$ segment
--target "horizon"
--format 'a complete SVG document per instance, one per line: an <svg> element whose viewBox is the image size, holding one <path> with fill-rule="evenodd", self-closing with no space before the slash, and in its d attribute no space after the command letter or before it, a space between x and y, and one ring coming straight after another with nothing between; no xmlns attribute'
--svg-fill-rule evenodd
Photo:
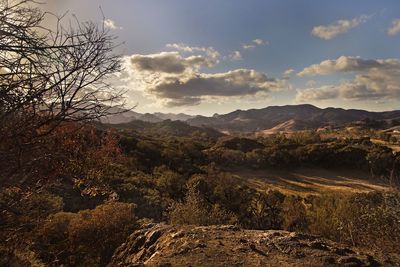
<svg viewBox="0 0 400 267"><path fill-rule="evenodd" d="M400 266L400 53L400 0L339 0L335 1L295 0L113 0L0 0L0 238L0 266L283 266Z"/></svg>
<svg viewBox="0 0 400 267"><path fill-rule="evenodd" d="M209 115L196 114L192 114L180 112L175 113L173 112L161 112L157 111L153 112L139 112L137 113L146 114L154 114L159 113L177 115L184 114L182 115L198 116L211 117L215 115L223 115L231 113L237 111L242 111L257 110L264 109L272 107L278 107L299 106L311 106L315 107L319 109L334 109L353 110L371 112L375 112L379 113L388 112L400 111L400 107L399 109L395 109L378 111L369 110L365 109L345 108L329 106L325 107L320 107L320 106L308 103L304 103L300 104L296 104L276 105L271 105L259 108L239 109L229 111L225 113L216 113ZM129 109L129 111L132 111L137 112L137 110L133 109Z"/></svg>
<svg viewBox="0 0 400 267"><path fill-rule="evenodd" d="M66 21L74 15L81 21L89 20L103 24L123 45L118 50L123 56L124 71L114 81L115 87L127 89L128 108L137 105L135 111L142 113L180 113L210 116L216 113L223 114L238 110L256 109L278 105L312 104L322 108L333 107L374 111L397 110L400 105L400 52L398 48L400 41L400 16L395 11L399 4L394 0L378 1L367 0L361 5L355 1L315 2L308 0L297 1L255 0L247 2L215 1L207 0L202 2L175 0L168 0L163 2L138 0L128 2L99 0L90 1L66 0L54 0L40 7L56 14L63 14L69 10Z"/></svg>

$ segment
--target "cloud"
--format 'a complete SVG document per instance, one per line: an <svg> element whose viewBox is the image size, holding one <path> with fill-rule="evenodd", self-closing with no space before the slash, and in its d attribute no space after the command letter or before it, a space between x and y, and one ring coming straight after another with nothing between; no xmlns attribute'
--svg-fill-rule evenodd
<svg viewBox="0 0 400 267"><path fill-rule="evenodd" d="M334 99L338 97L339 96L339 92L335 86L321 86L323 87L315 88L309 88L302 90L298 90L296 97L296 102L301 103L306 103L312 101L316 101Z"/></svg>
<svg viewBox="0 0 400 267"><path fill-rule="evenodd" d="M246 50L253 49L257 46L253 44L245 44L241 47Z"/></svg>
<svg viewBox="0 0 400 267"><path fill-rule="evenodd" d="M263 73L258 72L254 70L244 69L238 69L226 72L210 74L200 73L194 73L187 75L176 77L169 77L158 81L150 85L147 90L153 95L160 99L164 99L164 103L168 106L177 106L198 104L210 98L217 97L222 97L243 96L254 95L261 92L266 93L275 90L280 90L285 84L281 81L269 78Z"/></svg>
<svg viewBox="0 0 400 267"><path fill-rule="evenodd" d="M314 64L310 66L305 68L297 75L301 77L307 76L324 75L333 74L339 72L351 72L362 71L367 70L373 68L387 67L396 64L396 60L391 59L387 60L378 60L364 59L357 57L352 57L342 56L337 59L333 60L325 60L318 64Z"/></svg>
<svg viewBox="0 0 400 267"><path fill-rule="evenodd" d="M105 19L104 22L104 27L107 29L115 30L120 29L122 29L122 27L117 26L115 22L116 21L114 21L110 19Z"/></svg>
<svg viewBox="0 0 400 267"><path fill-rule="evenodd" d="M314 80L309 80L308 82L307 80L306 86L309 87L315 87L317 84L318 83Z"/></svg>
<svg viewBox="0 0 400 267"><path fill-rule="evenodd" d="M287 69L285 72L284 70L283 77L287 79L292 75L294 74L295 70L291 68Z"/></svg>
<svg viewBox="0 0 400 267"><path fill-rule="evenodd" d="M254 43L259 46L263 45L267 45L269 43L267 41L260 39L254 39L253 42Z"/></svg>
<svg viewBox="0 0 400 267"><path fill-rule="evenodd" d="M209 62L213 62L214 65L219 63L220 54L217 50L212 47L201 47L191 46L181 43L174 43L170 44L167 44L166 47L169 48L179 51L180 51L193 54L194 53L203 53L209 60Z"/></svg>
<svg viewBox="0 0 400 267"><path fill-rule="evenodd" d="M202 56L191 56L185 57L181 56L178 52L162 52L157 54L144 55L136 54L129 57L130 62L137 71L161 72L164 73L175 73L177 74L182 73L188 70L196 69L202 66L207 66L209 67L214 65L214 61Z"/></svg>
<svg viewBox="0 0 400 267"><path fill-rule="evenodd" d="M317 26L313 28L311 34L322 39L329 40L337 36L337 35L345 33L354 28L366 22L370 17L370 16L363 15L350 20L339 20L329 25L323 25Z"/></svg>
<svg viewBox="0 0 400 267"><path fill-rule="evenodd" d="M237 61L242 60L242 56L240 52L241 51L233 51L228 57L229 59L233 61Z"/></svg>
<svg viewBox="0 0 400 267"><path fill-rule="evenodd" d="M337 98L355 101L368 101L387 100L400 97L400 59L363 59L355 57L346 57L342 56L335 60L327 60L317 64L311 65L298 74L298 76L340 74L353 74L353 77L336 85L324 86L317 88L308 88L298 92L296 99L301 101L308 100L321 100Z"/></svg>
<svg viewBox="0 0 400 267"><path fill-rule="evenodd" d="M238 69L225 72L215 73L204 73L200 71L200 67L210 67L207 56L184 56L176 51L174 52L162 52L157 54L143 55L132 55L124 58L124 68L125 74L121 76L121 80L130 86L134 90L141 91L148 97L154 99L157 103L167 107L196 105L203 102L224 101L237 97L249 97L257 95L267 97L269 92L283 89L288 87L285 80L278 80L268 77L264 73L249 69Z"/></svg>
<svg viewBox="0 0 400 267"><path fill-rule="evenodd" d="M393 36L399 33L400 33L400 19L396 19L392 21L392 26L387 30L389 31L387 31L390 36Z"/></svg>
<svg viewBox="0 0 400 267"><path fill-rule="evenodd" d="M252 42L247 44L242 45L242 48L246 50L253 49L257 47L257 46L261 46L268 45L269 43L268 41L257 38L257 39L252 40Z"/></svg>

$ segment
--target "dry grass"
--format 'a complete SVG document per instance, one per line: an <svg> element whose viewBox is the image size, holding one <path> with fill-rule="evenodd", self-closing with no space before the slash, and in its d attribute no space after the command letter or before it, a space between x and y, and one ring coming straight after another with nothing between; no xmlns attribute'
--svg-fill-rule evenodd
<svg viewBox="0 0 400 267"><path fill-rule="evenodd" d="M342 192L355 193L375 191L383 191L390 190L389 185L383 182L372 181L368 173L359 171L337 170L309 169L301 169L293 171L259 170L241 170L234 172L235 176L240 179L245 181L248 185L261 191L266 190L270 188L278 190L285 194L290 194L304 196L312 194L317 195L329 192Z"/></svg>
<svg viewBox="0 0 400 267"><path fill-rule="evenodd" d="M390 148L395 152L400 152L400 145L392 144L389 143L385 141L376 139L371 139L372 142L376 144L382 145Z"/></svg>

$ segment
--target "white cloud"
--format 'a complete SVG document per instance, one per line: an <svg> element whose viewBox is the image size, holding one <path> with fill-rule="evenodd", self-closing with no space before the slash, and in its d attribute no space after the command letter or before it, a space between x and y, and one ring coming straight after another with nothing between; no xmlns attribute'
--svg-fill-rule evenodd
<svg viewBox="0 0 400 267"><path fill-rule="evenodd" d="M134 54L129 57L130 63L134 66L136 70L141 71L157 72L168 73L182 73L189 70L197 69L202 66L206 66L208 67L213 66L215 62L203 56L191 56L185 57L181 56L178 52L162 52L157 54L144 55Z"/></svg>
<svg viewBox="0 0 400 267"><path fill-rule="evenodd" d="M307 103L311 101L316 101L334 99L338 97L339 93L336 87L334 86L321 86L323 87L315 88L309 88L302 90L298 90L296 97L296 102L301 103Z"/></svg>
<svg viewBox="0 0 400 267"><path fill-rule="evenodd" d="M317 84L318 83L314 80L309 80L308 82L307 80L306 86L309 87L315 87Z"/></svg>
<svg viewBox="0 0 400 267"><path fill-rule="evenodd" d="M333 74L339 72L350 72L361 71L384 66L388 66L396 64L397 60L392 59L384 60L363 59L358 57L352 57L342 56L337 59L333 60L326 60L321 62L317 64L312 65L303 69L298 75L298 76L302 77L307 76L324 75Z"/></svg>
<svg viewBox="0 0 400 267"><path fill-rule="evenodd" d="M244 69L239 69L221 73L208 74L202 73L194 73L177 77L170 77L160 80L152 84L148 88L149 93L165 101L166 106L172 106L191 105L198 104L208 99L217 97L224 98L238 96L243 96L254 95L261 92L267 93L274 90L280 90L285 84L281 81L269 78L263 73L258 72L254 70Z"/></svg>
<svg viewBox="0 0 400 267"><path fill-rule="evenodd" d="M267 45L269 43L267 41L260 39L254 39L253 42L254 43L259 46L263 45Z"/></svg>
<svg viewBox="0 0 400 267"><path fill-rule="evenodd" d="M252 44L245 44L241 47L246 50L252 49L256 47L256 45Z"/></svg>
<svg viewBox="0 0 400 267"><path fill-rule="evenodd" d="M283 77L288 78L292 75L294 74L295 70L291 68L287 69L285 72L284 70Z"/></svg>
<svg viewBox="0 0 400 267"><path fill-rule="evenodd" d="M114 21L110 19L105 19L104 22L104 27L107 29L115 30L120 29L122 29L122 27L117 26L115 22L116 21Z"/></svg>
<svg viewBox="0 0 400 267"><path fill-rule="evenodd" d="M261 46L268 45L269 43L268 41L261 39L257 38L257 39L252 40L252 42L247 44L242 45L242 48L246 50L253 49L257 47L257 46Z"/></svg>
<svg viewBox="0 0 400 267"><path fill-rule="evenodd" d="M327 60L320 63L309 66L299 73L299 76L339 74L353 74L354 76L349 80L344 81L336 85L324 86L317 88L309 88L298 92L297 97L298 100L317 100L337 98L348 100L370 100L374 101L381 100L387 100L400 97L400 59L383 59L369 60L353 57L346 57L342 56L335 60Z"/></svg>
<svg viewBox="0 0 400 267"><path fill-rule="evenodd" d="M157 54L145 55L132 55L125 58L124 63L125 75L124 82L130 85L135 90L142 91L146 96L155 100L154 102L169 107L196 105L205 102L226 101L236 97L248 97L256 95L266 97L268 97L268 93L272 91L287 88L286 81L269 78L266 74L250 69L239 69L218 73L206 73L200 72L200 67L209 67L207 56L190 56L184 57L180 53L176 52L162 52Z"/></svg>
<svg viewBox="0 0 400 267"><path fill-rule="evenodd" d="M181 43L173 43L171 44L167 44L166 47L169 48L179 51L185 52L188 53L193 53L191 54L198 52L202 53L206 55L210 62L215 62L212 64L216 64L219 63L220 54L217 50L212 47L201 47L191 46Z"/></svg>
<svg viewBox="0 0 400 267"><path fill-rule="evenodd" d="M313 28L311 34L322 39L329 40L337 36L337 35L345 33L354 28L366 22L370 17L370 16L363 15L350 20L339 20L329 25L323 25L317 26Z"/></svg>
<svg viewBox="0 0 400 267"><path fill-rule="evenodd" d="M241 51L233 51L228 57L229 59L233 61L237 61L242 60L242 56L240 52Z"/></svg>
<svg viewBox="0 0 400 267"><path fill-rule="evenodd" d="M392 21L392 26L387 30L389 31L387 31L389 35L393 36L399 33L400 33L400 19L396 19Z"/></svg>

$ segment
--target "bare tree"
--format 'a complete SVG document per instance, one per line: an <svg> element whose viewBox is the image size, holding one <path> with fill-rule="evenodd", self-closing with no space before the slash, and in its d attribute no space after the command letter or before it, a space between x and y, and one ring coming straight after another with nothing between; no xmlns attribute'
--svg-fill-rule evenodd
<svg viewBox="0 0 400 267"><path fill-rule="evenodd" d="M37 6L34 0L0 0L0 140L4 141L0 148L0 157L12 152L7 140L17 144L19 153L32 142L34 138L46 133L61 122L68 121L89 121L108 115L120 112L123 105L123 92L112 87L110 81L120 70L120 57L113 52L116 47L114 43L115 39L103 26L90 22L81 23L76 18L69 22L67 27L63 26L63 17L57 17L53 30L42 26L46 16L54 16L41 11Z"/></svg>
<svg viewBox="0 0 400 267"><path fill-rule="evenodd" d="M113 54L114 47L114 39L103 26L99 26L91 22L81 23L77 20L70 23L68 28L62 27L61 18L57 18L57 24L54 29L48 29L41 26L46 14L28 4L33 4L33 0L23 0L17 1L0 0L0 121L4 121L8 117L22 112L26 115L35 116L40 115L41 123L47 123L63 120L92 120L108 114L113 106L120 106L123 92L116 90L110 86L109 80L120 68L120 57Z"/></svg>

